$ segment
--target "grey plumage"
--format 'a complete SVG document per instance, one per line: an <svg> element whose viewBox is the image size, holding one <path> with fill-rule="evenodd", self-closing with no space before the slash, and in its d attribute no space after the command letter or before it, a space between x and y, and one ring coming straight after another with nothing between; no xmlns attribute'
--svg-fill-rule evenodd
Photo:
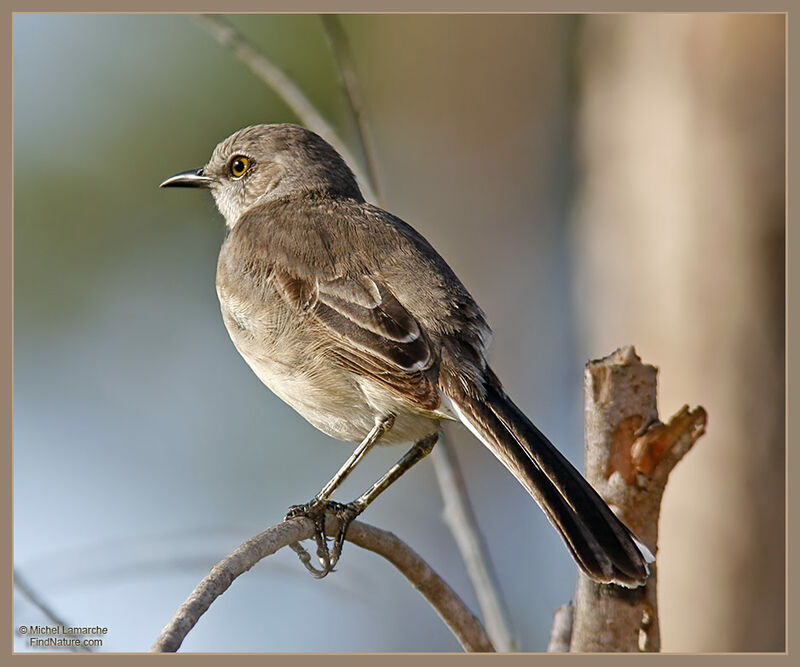
<svg viewBox="0 0 800 667"><path fill-rule="evenodd" d="M417 442L436 435L441 419L462 420L520 481L558 529L579 565L596 580L634 586L646 580L649 555L580 475L507 397L484 356L491 333L484 314L447 264L422 236L400 219L364 201L350 169L326 141L296 125L261 125L243 129L219 144L205 168L166 180L165 185L199 185L210 189L230 229L218 258L217 286L224 322L237 349L262 381L320 430L342 440L361 441L381 417L394 416L393 426L381 436L381 442Z"/></svg>

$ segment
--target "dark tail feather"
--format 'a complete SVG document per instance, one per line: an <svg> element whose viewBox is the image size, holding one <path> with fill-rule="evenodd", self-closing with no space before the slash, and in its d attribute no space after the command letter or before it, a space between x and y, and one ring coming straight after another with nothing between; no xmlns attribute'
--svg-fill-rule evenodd
<svg viewBox="0 0 800 667"><path fill-rule="evenodd" d="M587 574L597 581L635 587L644 584L649 572L647 564L655 559L649 551L616 516L583 477L513 403L498 385L490 380L486 384L486 396L482 399L473 398L465 392L450 396L463 422L502 462L533 497L562 536L576 561Z"/></svg>

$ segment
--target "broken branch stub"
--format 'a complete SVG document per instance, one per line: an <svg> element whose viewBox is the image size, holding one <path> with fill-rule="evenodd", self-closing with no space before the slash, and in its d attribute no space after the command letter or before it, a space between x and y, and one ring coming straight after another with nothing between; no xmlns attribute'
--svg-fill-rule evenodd
<svg viewBox="0 0 800 667"><path fill-rule="evenodd" d="M657 546L659 513L664 490L670 471L705 431L707 416L702 406L690 411L686 405L664 425L658 419L656 398L657 390L657 368L642 363L632 346L626 346L602 359L589 362L586 367L585 400L586 447L585 477L621 519L655 555ZM645 586L635 589L599 584L580 574L577 586L574 623L570 647L571 652L604 652L659 651L660 641L656 595L657 579L656 564L652 563L650 576Z"/></svg>

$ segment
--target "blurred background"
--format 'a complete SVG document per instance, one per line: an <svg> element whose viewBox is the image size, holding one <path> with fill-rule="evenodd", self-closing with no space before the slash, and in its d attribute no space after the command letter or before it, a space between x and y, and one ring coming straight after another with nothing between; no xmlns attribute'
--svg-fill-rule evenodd
<svg viewBox="0 0 800 667"><path fill-rule="evenodd" d="M671 475L662 510L659 550L659 598L664 651L784 651L784 468L785 24L783 15L636 15L350 15L340 18L352 45L386 207L422 232L445 257L490 317L495 333L490 360L512 396L575 464L582 468L583 365L628 343L660 370L660 414L665 421L685 403L708 409L709 430ZM16 571L71 625L109 627L102 651L146 651L182 601L218 559L316 493L349 453L351 446L322 436L263 387L235 351L222 325L214 289L215 263L225 226L206 192L158 190L165 176L204 164L217 142L249 123L297 121L283 101L187 15L14 15L15 276L14 553ZM183 651L458 651L460 646L421 596L387 563L348 544L336 574L313 581L288 549L258 564L213 605L184 643ZM456 445L480 526L486 536L520 651L545 651L554 609L573 597L576 569L558 536L521 487L465 429L448 432ZM359 156L357 134L319 18L313 15L229 16L241 33L296 81ZM398 534L432 564L476 612L478 607L442 512L432 464L425 460L370 508L363 519ZM354 498L402 453L395 447L373 452L336 497ZM15 596L15 625L47 622L20 591Z"/></svg>

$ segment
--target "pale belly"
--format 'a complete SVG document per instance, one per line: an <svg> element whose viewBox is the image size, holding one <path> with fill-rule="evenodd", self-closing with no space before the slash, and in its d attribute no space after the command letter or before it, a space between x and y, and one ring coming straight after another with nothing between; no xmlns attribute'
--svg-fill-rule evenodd
<svg viewBox="0 0 800 667"><path fill-rule="evenodd" d="M279 327L270 326L271 337L262 326L258 326L253 322L245 322L240 314L235 320L223 304L222 313L226 327L236 348L260 380L273 392L319 430L334 438L354 442L363 440L379 419L391 414L395 416L394 426L381 439L380 444L416 442L438 431L440 419L453 418L447 413L423 412L410 408L399 395L379 385L339 367L314 350L313 345L304 345L303 336L295 332L285 332ZM291 337L281 341L281 336ZM255 337L253 330L259 330Z"/></svg>
<svg viewBox="0 0 800 667"><path fill-rule="evenodd" d="M381 444L415 442L437 431L439 418L410 411L404 401L393 393L379 386L359 380L349 372L340 369L326 370L317 369L314 373L298 373L294 370L288 372L284 366L259 360L254 363L247 360L259 379L279 397L319 430L334 438L354 442L360 442L374 426L379 419L389 414L395 415L395 421L391 430L382 437Z"/></svg>

